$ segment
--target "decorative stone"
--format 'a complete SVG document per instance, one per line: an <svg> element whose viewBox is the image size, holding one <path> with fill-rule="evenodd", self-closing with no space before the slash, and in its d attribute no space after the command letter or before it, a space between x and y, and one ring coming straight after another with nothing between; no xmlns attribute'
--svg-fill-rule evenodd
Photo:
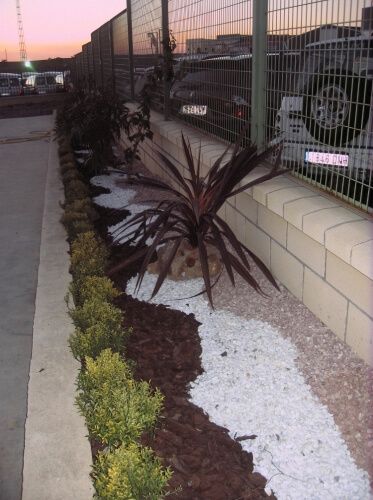
<svg viewBox="0 0 373 500"><path fill-rule="evenodd" d="M185 239L181 244L174 258L169 270L168 278L177 281L202 277L202 270L200 261L198 248L194 247ZM159 274L165 265L172 249L172 243L170 244L166 244L157 251L158 257L157 261L148 265L147 271L152 274ZM210 245L206 245L208 260L209 271L211 277L218 275L222 267L220 256L216 248Z"/></svg>

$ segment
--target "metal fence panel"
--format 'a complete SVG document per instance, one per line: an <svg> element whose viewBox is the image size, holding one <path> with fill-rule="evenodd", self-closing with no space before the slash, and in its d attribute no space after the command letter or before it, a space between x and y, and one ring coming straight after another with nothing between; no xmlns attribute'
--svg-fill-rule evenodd
<svg viewBox="0 0 373 500"><path fill-rule="evenodd" d="M269 0L269 33L287 36L286 47L288 52L292 51L297 61L297 69L290 72L286 66L277 71L267 64L268 79L272 77L278 81L276 88L283 88L280 105L273 106L273 101L267 102L267 109L276 121L266 121L270 137L276 135L284 141L283 162L293 168L294 174L366 210L372 207L373 132L372 93L373 63L373 9L370 0L357 0L353 2L345 0L301 1L296 2Z"/></svg>
<svg viewBox="0 0 373 500"><path fill-rule="evenodd" d="M124 12L111 20L113 60L114 82L116 92L123 98L129 97L131 94L131 69L129 48L128 27L128 23L127 12Z"/></svg>
<svg viewBox="0 0 373 500"><path fill-rule="evenodd" d="M102 25L99 29L100 51L101 60L102 80L103 87L113 87L113 64L112 51L111 30L111 26L110 21Z"/></svg>
<svg viewBox="0 0 373 500"><path fill-rule="evenodd" d="M91 38L93 58L94 74L94 83L97 88L101 88L103 85L102 70L102 66L100 46L100 33L98 29L91 33Z"/></svg>

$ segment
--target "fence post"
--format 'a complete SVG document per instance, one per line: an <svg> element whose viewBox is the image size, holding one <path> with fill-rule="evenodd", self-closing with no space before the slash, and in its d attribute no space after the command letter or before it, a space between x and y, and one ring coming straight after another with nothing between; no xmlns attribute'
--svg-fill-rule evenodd
<svg viewBox="0 0 373 500"><path fill-rule="evenodd" d="M251 124L251 136L252 142L260 149L265 146L266 104L266 71L267 37L267 22L268 0L253 0L253 19L252 23L253 29L252 69L252 85L251 114L252 121Z"/></svg>
<svg viewBox="0 0 373 500"><path fill-rule="evenodd" d="M127 22L128 38L129 60L130 83L130 96L132 100L135 98L134 92L134 68L133 49L133 45L132 22L132 11L131 0L127 0Z"/></svg>
<svg viewBox="0 0 373 500"><path fill-rule="evenodd" d="M162 42L163 68L164 95L164 116L165 120L169 120L170 108L170 101L169 97L170 91L170 82L166 74L167 65L170 62L165 59L169 57L168 48L165 47L169 45L169 27L168 4L168 0L161 0L162 16Z"/></svg>

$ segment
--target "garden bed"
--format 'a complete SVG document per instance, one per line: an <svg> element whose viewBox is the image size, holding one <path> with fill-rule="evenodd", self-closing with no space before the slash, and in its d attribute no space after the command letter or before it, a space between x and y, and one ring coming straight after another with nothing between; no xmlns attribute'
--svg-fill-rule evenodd
<svg viewBox="0 0 373 500"><path fill-rule="evenodd" d="M145 440L172 466L175 472L172 482L173 488L179 484L185 486L179 498L262 498L264 494L263 487L265 483L258 474L252 475L252 465L248 459L249 455L241 451L242 457L238 452L239 442L232 439L224 429L219 429L221 444L215 445L218 427L210 423L201 409L188 402L187 385L202 371L199 362L200 345L196 328L197 324L190 314L173 311L161 305L149 304L124 295L119 302L126 314L126 324L134 327L134 332L127 346L127 352L137 363L136 375L145 380L149 379L165 393L166 397L164 420L153 437L149 437ZM300 471L303 475L292 478L278 461L270 456L270 451L264 449L263 455L267 452L269 458L268 463L272 464L272 473L265 476L268 482L267 491L277 482L278 491L283 492L290 484L294 483L294 492L289 492L289 498L299 498L299 491L303 491L302 498L312 498L312 480ZM335 473L329 484L325 487L329 498L339 498L344 484L351 484L350 493L360 498L364 489L364 475L356 469L356 489L354 489L354 466L348 461L344 463L340 456L337 461L335 470L346 469L346 475ZM319 323L310 325L307 316L303 311L295 314L300 322L307 318L306 329L302 337L314 341L320 333L324 344L329 347L331 343L325 328ZM342 357L358 368L358 377L366 383L367 371L357 365L357 360L337 344L335 348ZM219 308L235 309L236 300L230 300L234 292L218 288L220 296L226 299L218 299ZM101 208L101 231L105 231L105 225L112 226L118 222L118 213L114 221L112 211ZM187 446L190 442L187 432L196 434L205 448L200 454L192 446ZM250 434L237 434L236 438L244 437L240 443L250 449L250 444L255 442L256 435ZM314 442L304 450L316 464L320 457L314 451ZM208 464L205 458L210 458L215 449L217 457L224 452L224 459L220 464L213 460ZM130 275L121 272L115 279L123 287ZM366 409L362 408L364 392L353 396L366 417ZM232 488L232 495L224 488L237 486L239 481L242 492L239 496ZM238 292L242 298L249 295L239 280ZM262 299L255 300L255 304L261 303L253 317L259 317L263 308ZM143 192L141 197L133 200L143 202L152 197L150 193ZM238 474L242 468L250 473L248 483L244 472L243 481ZM293 449L285 439L285 444L290 446L286 455L291 459L291 454L300 450ZM217 471L228 470L228 477L235 478L229 483L222 473ZM355 457L363 463L365 457L354 452ZM222 359L227 358L227 352L223 350L219 353ZM288 314L286 310L277 319L277 323ZM317 424L314 430L314 438L317 443ZM278 437L273 431L273 439L280 440L284 436ZM344 447L343 442L337 438L337 445ZM181 431L179 419L187 430ZM240 399L240 388L237 386L237 398ZM284 306L283 298L279 300L280 308ZM226 469L228 463L234 464L232 469ZM294 329L290 314L287 319ZM297 491L296 483L301 484L301 489ZM248 370L250 371L250 356L248 356ZM274 301L272 292L270 302L273 306ZM366 430L364 422L359 428ZM195 360L190 359L185 354L190 354ZM309 495L303 496L308 487ZM216 483L220 477L224 478L220 483ZM355 421L350 427L357 428ZM211 436L205 440L201 435ZM136 274L136 269L132 269L132 275ZM190 429L192 421L195 430ZM294 303L290 308L294 312ZM272 412L268 409L268 418ZM330 469L330 475L336 472ZM125 253L125 246L120 250ZM344 429L349 428L346 422ZM333 456L329 462L333 464ZM250 313L254 310L249 306ZM273 317L273 310L269 315ZM257 428L261 428L259 421Z"/></svg>

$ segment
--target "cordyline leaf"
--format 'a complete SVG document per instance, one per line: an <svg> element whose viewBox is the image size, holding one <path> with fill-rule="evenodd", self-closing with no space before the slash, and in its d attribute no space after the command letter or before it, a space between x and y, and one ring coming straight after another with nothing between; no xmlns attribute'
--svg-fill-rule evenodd
<svg viewBox="0 0 373 500"><path fill-rule="evenodd" d="M210 303L213 308L213 304L211 288L210 276L208 264L208 259L206 247L201 234L199 233L197 234L199 255L202 273L203 278L205 285L207 295Z"/></svg>
<svg viewBox="0 0 373 500"><path fill-rule="evenodd" d="M152 298L157 294L167 275L171 265L179 247L183 240L183 237L179 237L175 240L174 244L166 261L163 268L161 269L152 294Z"/></svg>
<svg viewBox="0 0 373 500"><path fill-rule="evenodd" d="M159 155L171 177L179 183L181 190L176 190L165 181L143 176L135 176L130 179L132 183L166 191L172 198L158 202L157 208L149 209L125 222L118 230L122 232L126 231L135 241L135 251L122 266L117 265L115 269L124 267L141 256L142 261L136 285L136 290L140 287L148 266L160 245L169 244L170 248L166 259L163 263L152 294L152 298L157 294L171 268L172 263L183 240L187 241L198 250L203 279L208 300L213 308L211 277L206 244L213 246L220 255L222 267L226 269L231 283L235 286L235 271L259 293L263 293L252 275L248 258L250 257L272 284L277 287L275 280L264 263L239 241L230 227L217 213L227 199L255 185L284 173L278 168L280 163L280 151L271 170L258 177L239 186L244 180L257 166L262 165L278 146L273 146L259 153L254 145L239 149L245 132L244 130L235 144L228 162L223 161L231 146L218 158L206 176L202 176L201 161L201 147L196 161L193 156L190 143L182 134L182 141L189 177L184 177L170 159L160 152ZM144 252L144 246L149 237L154 237L151 244Z"/></svg>

